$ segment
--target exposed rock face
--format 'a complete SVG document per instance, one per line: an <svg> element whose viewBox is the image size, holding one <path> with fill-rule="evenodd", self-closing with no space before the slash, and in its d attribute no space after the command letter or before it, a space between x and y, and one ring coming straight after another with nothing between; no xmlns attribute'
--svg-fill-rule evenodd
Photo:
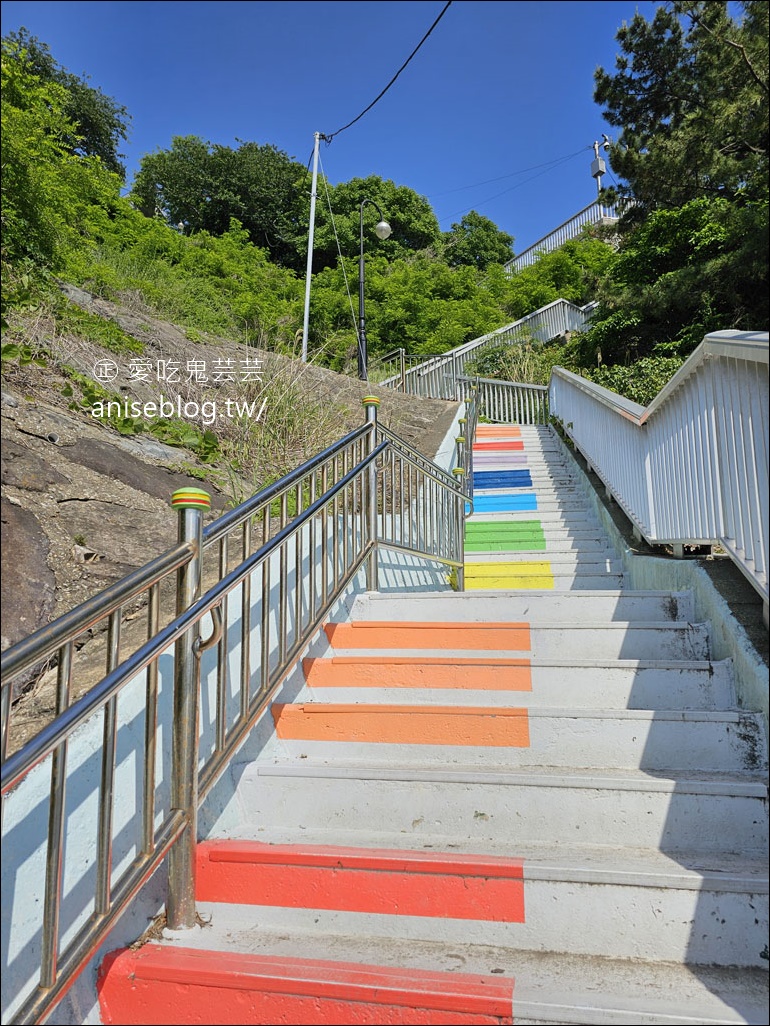
<svg viewBox="0 0 770 1026"><path fill-rule="evenodd" d="M124 374L108 385L110 391L141 402L157 399L158 382L126 378L129 356L110 354L87 339L57 337L54 328L36 325L38 342L49 352L48 366L4 367L2 402L2 527L3 531L2 640L3 650L166 550L176 542L177 521L168 504L173 491L186 485L206 489L212 496L211 520L266 482L253 474L243 479L201 461L191 451L165 443L146 433L127 437L82 410L72 410L69 378L61 372L63 364L92 379L95 362L109 357ZM137 312L64 285L67 297L92 313L112 320L144 346L141 358L154 366L157 360L177 364L261 361L263 379L271 383L283 380L295 406L304 398L327 418L318 433L300 431L296 439L268 419L264 428L285 461L297 465L363 421L361 398L373 391L381 396L380 418L427 456L436 454L457 410L456 404L409 397L313 366L228 341L192 342L180 329L141 310ZM211 384L162 388L170 398L223 401L231 387ZM219 420L212 430L233 430L232 421Z"/></svg>
<svg viewBox="0 0 770 1026"><path fill-rule="evenodd" d="M34 514L11 502L4 495L0 501L1 535L0 545L2 617L2 645L3 649L21 640L46 621L55 604L55 577L47 562L49 551L47 538Z"/></svg>

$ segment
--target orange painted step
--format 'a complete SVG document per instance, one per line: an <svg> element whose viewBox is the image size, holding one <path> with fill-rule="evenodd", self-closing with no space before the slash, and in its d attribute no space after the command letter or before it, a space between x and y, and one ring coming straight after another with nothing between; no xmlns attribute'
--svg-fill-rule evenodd
<svg viewBox="0 0 770 1026"><path fill-rule="evenodd" d="M448 706L412 706L310 703L306 704L273 704L271 708L278 737L286 740L363 742L367 743L522 747L530 746L527 708L511 708Z"/></svg>
<svg viewBox="0 0 770 1026"><path fill-rule="evenodd" d="M330 642L339 648L430 649L473 650L501 650L530 651L530 629L528 623L477 623L370 621L355 621L351 623L331 623L326 625L325 631Z"/></svg>
<svg viewBox="0 0 770 1026"><path fill-rule="evenodd" d="M476 855L304 845L272 845L259 842L222 840L199 843L196 858L196 899L203 901L388 914L519 923L525 922L523 860Z"/></svg>
<svg viewBox="0 0 770 1026"><path fill-rule="evenodd" d="M352 656L348 657L336 656L331 658L308 658L303 661L303 670L307 684L312 687L447 688L458 688L467 690L532 691L531 660L523 658L498 658L448 659L424 657Z"/></svg>
<svg viewBox="0 0 770 1026"><path fill-rule="evenodd" d="M189 1023L241 1026L245 1024L295 1024L299 1026L365 1024L455 1024L508 1026L513 1023L513 979L507 978L333 962L320 960L240 954L147 944L135 951L128 949L110 953L102 964L98 984L102 1023L107 1024L142 1024L148 1026Z"/></svg>

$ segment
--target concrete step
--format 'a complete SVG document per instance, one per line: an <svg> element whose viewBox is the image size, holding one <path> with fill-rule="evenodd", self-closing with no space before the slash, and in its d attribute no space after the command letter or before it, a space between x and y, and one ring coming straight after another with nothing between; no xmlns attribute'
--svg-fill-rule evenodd
<svg viewBox="0 0 770 1026"><path fill-rule="evenodd" d="M487 536L479 535L465 537L465 555L471 560L476 559L479 554L486 553L499 555L506 552L522 552L551 554L564 553L579 554L583 556L600 554L607 559L617 560L617 553L608 547L605 541L589 537L578 538L565 536L562 532L550 531L523 534L518 537L510 536L498 540L492 535Z"/></svg>
<svg viewBox="0 0 770 1026"><path fill-rule="evenodd" d="M487 573L496 577L495 569L498 573L506 573L511 567L515 573L519 564L529 562L548 562L552 573L559 574L585 570L594 574L603 572L620 573L623 565L614 551L606 550L587 551L583 549L547 551L544 545L541 549L525 548L517 549L509 543L504 543L499 551L466 551L465 567L477 576Z"/></svg>
<svg viewBox="0 0 770 1026"><path fill-rule="evenodd" d="M566 510L557 509L552 502L547 508L542 506L538 507L536 497L533 493L529 498L529 505L525 506L517 497L486 497L483 504L480 499L475 503L472 519L476 522L494 523L498 522L515 522L519 520L531 520L534 516L540 521L544 528L585 530L598 531L603 538L606 534L600 526L593 511L577 504Z"/></svg>
<svg viewBox="0 0 770 1026"><path fill-rule="evenodd" d="M196 893L204 914L224 905L231 906L233 917L249 918L248 906L257 906L250 918L262 928L374 937L398 936L405 940L489 943L514 950L542 950L699 964L762 966L761 953L767 937L767 867L759 860L728 860L718 868L692 868L657 853L643 855L604 849L561 852L533 851L520 856L396 847L370 848L311 844L272 844L251 840L214 840L198 847ZM585 924L589 919L595 927L587 938ZM754 929L747 929L746 919L755 919ZM657 907L666 893L665 908Z"/></svg>
<svg viewBox="0 0 770 1026"><path fill-rule="evenodd" d="M353 963L334 963L328 960L254 955L233 951L171 947L150 943L137 950L128 949L108 957L102 969L99 992L103 1021L117 1023L258 1023L347 1024L387 1022L454 1023L512 1023L513 980Z"/></svg>
<svg viewBox="0 0 770 1026"><path fill-rule="evenodd" d="M323 701L271 705L281 750L290 757L388 764L394 759L406 759L415 764L448 766L471 763L478 767L579 767L583 769L640 769L650 772L700 772L705 770L725 774L760 773L767 770L767 757L761 723L756 715L726 712L621 710L568 710L536 706L407 704L391 697L389 701L335 703Z"/></svg>
<svg viewBox="0 0 770 1026"><path fill-rule="evenodd" d="M518 951L485 943L456 945L449 942L403 941L395 937L379 938L348 936L331 933L294 934L261 926L253 931L247 908L237 917L230 907L211 906L208 925L165 940L164 944L205 952L210 965L216 952L251 952L272 958L312 960L320 952L339 965L362 965L376 961L378 965L424 972L440 972L455 978L459 972L496 979L513 988L512 1013L517 1026L545 1023L658 1026L712 1026L765 1022L767 1002L767 976L763 970L689 966L559 953ZM134 960L123 967L127 976L136 975ZM299 1021L309 1024L319 1021L306 1016ZM442 1023L452 1022L444 1011ZM142 1023L154 1020L137 1018Z"/></svg>
<svg viewBox="0 0 770 1026"><path fill-rule="evenodd" d="M494 578L480 577L470 574L465 576L465 588L469 591L509 591L512 587L523 591L540 591L544 588L551 588L555 591L593 591L603 588L613 591L623 584L623 574L551 574L547 567L534 567L530 574L519 573L515 575L507 573Z"/></svg>
<svg viewBox="0 0 770 1026"><path fill-rule="evenodd" d="M631 770L519 768L503 764L485 770L473 765L425 766L394 758L389 765L283 758L274 749L266 751L264 761L240 767L240 806L253 824L297 824L308 830L376 829L376 824L387 824L390 832L406 834L419 847L425 834L467 838L483 847L489 840L514 846L533 843L563 845L579 843L625 847L631 838L640 848L709 853L728 852L764 858L767 845L766 782L748 775L733 777L710 773L649 773Z"/></svg>
<svg viewBox="0 0 770 1026"><path fill-rule="evenodd" d="M307 658L303 664L307 684L295 697L298 702L321 700L346 703L354 692L357 700L372 702L394 701L394 691L404 703L418 700L424 703L467 705L478 704L480 692L484 692L484 705L515 703L522 706L568 706L574 709L681 709L700 710L731 709L735 704L730 660L669 663L633 660L533 661L529 658L430 657L414 654L406 656L344 656Z"/></svg>
<svg viewBox="0 0 770 1026"><path fill-rule="evenodd" d="M496 578L479 578L472 575L465 577L465 589L473 591L483 591L490 595L496 590L508 590L515 588L525 591L535 591L549 588L559 592L606 589L615 590L623 585L623 574L592 574L588 573L572 574L552 574L541 569L528 576L507 574Z"/></svg>
<svg viewBox="0 0 770 1026"><path fill-rule="evenodd" d="M429 592L396 596L389 594L369 592L356 597L349 613L352 620L387 620L405 618L419 622L442 621L526 621L531 623L584 621L677 621L692 622L695 618L693 597L690 592L603 590L595 593L588 592L560 594L548 591L523 595L517 592L499 592L483 597L470 593Z"/></svg>
<svg viewBox="0 0 770 1026"><path fill-rule="evenodd" d="M483 652L488 656L498 653L530 653L533 659L554 659L567 653L574 659L643 659L654 653L657 659L705 660L709 658L709 625L667 621L655 623L612 621L608 623L586 621L578 625L563 626L558 623L433 622L361 620L326 624L325 633L332 649L339 654L365 650L369 654L384 650L394 655L417 650L425 654L444 655L472 651Z"/></svg>

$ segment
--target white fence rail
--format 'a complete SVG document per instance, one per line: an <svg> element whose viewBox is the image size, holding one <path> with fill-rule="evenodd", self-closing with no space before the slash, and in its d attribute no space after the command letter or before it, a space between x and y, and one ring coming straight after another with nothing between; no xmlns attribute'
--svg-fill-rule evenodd
<svg viewBox="0 0 770 1026"><path fill-rule="evenodd" d="M536 261L542 253L553 251L571 239L578 237L587 224L612 224L618 220L619 215L615 207L594 202L563 223L546 236L523 251L505 264L504 269L509 276Z"/></svg>
<svg viewBox="0 0 770 1026"><path fill-rule="evenodd" d="M549 389L549 408L641 535L651 544L671 544L680 554L684 545L720 543L763 597L767 620L768 596L768 333L719 331L709 335L646 409L561 368L554 368Z"/></svg>
<svg viewBox="0 0 770 1026"><path fill-rule="evenodd" d="M479 414L493 422L526 425L544 425L549 422L548 401L548 387L503 381L495 379L462 377L458 379L460 398L467 402L471 396L475 397Z"/></svg>
<svg viewBox="0 0 770 1026"><path fill-rule="evenodd" d="M465 374L466 364L486 348L503 344L534 339L544 342L567 332L585 330L588 324L588 319L597 304L593 303L580 307L563 299L558 299L534 312L493 332L463 344L443 354L431 358L400 373L387 378L379 384L399 389L409 394L432 398L454 400L458 398L458 379Z"/></svg>

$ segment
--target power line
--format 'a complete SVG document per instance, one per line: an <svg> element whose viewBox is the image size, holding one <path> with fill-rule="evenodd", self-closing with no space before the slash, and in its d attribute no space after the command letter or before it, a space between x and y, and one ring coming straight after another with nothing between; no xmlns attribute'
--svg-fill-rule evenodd
<svg viewBox="0 0 770 1026"><path fill-rule="evenodd" d="M506 194L519 188L533 180L545 174L556 167L573 159L578 155L591 147L587 147L570 155L560 158L545 165L541 165L544 169L524 180L515 184L476 204L471 208L456 211L441 218L439 223L443 223L460 214L468 213L468 209L473 209L481 207Z"/></svg>
<svg viewBox="0 0 770 1026"><path fill-rule="evenodd" d="M452 3L452 0L448 0L443 9L417 46L385 87L373 101L355 118L347 124L330 134L322 134L321 137L329 144L335 136L346 130L362 118L385 94L395 82L401 73L407 66L414 57L438 24Z"/></svg>
<svg viewBox="0 0 770 1026"><path fill-rule="evenodd" d="M553 166L557 166L566 161L592 148L588 145L570 154L559 157L547 162L522 169L494 178L460 187L437 194L434 198L436 199L459 192L504 180L508 178L527 173L544 168L548 169Z"/></svg>

